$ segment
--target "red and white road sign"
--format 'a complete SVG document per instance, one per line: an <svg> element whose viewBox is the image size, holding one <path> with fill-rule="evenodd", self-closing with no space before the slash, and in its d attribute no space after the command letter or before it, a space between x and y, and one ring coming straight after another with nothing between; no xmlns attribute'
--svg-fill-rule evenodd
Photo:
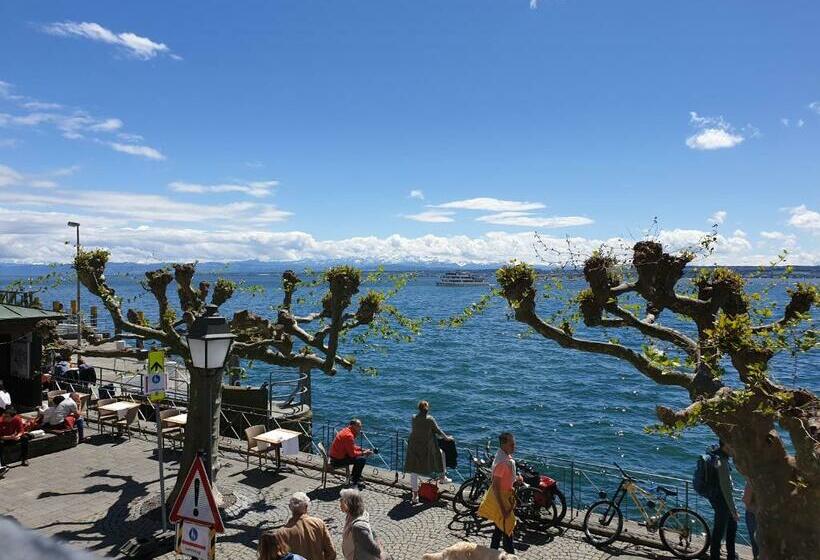
<svg viewBox="0 0 820 560"><path fill-rule="evenodd" d="M170 513L170 520L176 523L182 519L209 526L219 533L224 533L224 527L221 518L204 465L201 459L198 455L194 461Z"/></svg>

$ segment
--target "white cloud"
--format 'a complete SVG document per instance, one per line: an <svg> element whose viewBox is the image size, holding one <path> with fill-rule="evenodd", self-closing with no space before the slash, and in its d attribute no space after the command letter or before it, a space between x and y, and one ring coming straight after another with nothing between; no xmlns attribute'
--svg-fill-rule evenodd
<svg viewBox="0 0 820 560"><path fill-rule="evenodd" d="M163 43L156 42L146 37L140 36L130 32L115 33L99 24L90 22L75 22L67 21L53 23L43 26L43 31L52 35L64 37L77 37L118 46L130 55L141 60L147 60L162 54L167 54L171 55L169 47ZM175 59L181 58L175 55Z"/></svg>
<svg viewBox="0 0 820 560"><path fill-rule="evenodd" d="M818 114L820 114L820 101L814 101L809 104L808 107L810 110Z"/></svg>
<svg viewBox="0 0 820 560"><path fill-rule="evenodd" d="M735 131L733 127L721 117L704 117L695 112L690 112L690 124L699 131L686 139L686 144L689 148L697 150L712 150L730 148L737 146L745 140L743 135ZM750 125L746 125L752 137L759 135L759 131Z"/></svg>
<svg viewBox="0 0 820 560"><path fill-rule="evenodd" d="M724 210L719 210L714 213L708 218L707 222L711 224L723 224L727 216L727 212Z"/></svg>
<svg viewBox="0 0 820 560"><path fill-rule="evenodd" d="M797 237L793 234L788 234L777 231L761 231L759 236L769 241L775 242L779 245L786 248L792 248L797 246Z"/></svg>
<svg viewBox="0 0 820 560"><path fill-rule="evenodd" d="M131 193L119 191L73 190L57 190L41 192L16 192L3 189L0 193L0 203L10 204L22 209L43 208L74 208L84 216L100 216L104 218L119 218L122 224L165 222L170 223L190 223L215 221L227 227L245 227L249 223L261 224L281 221L292 214L270 205L247 202L237 202L225 204L204 204L181 202L160 195Z"/></svg>
<svg viewBox="0 0 820 560"><path fill-rule="evenodd" d="M743 142L744 138L738 134L734 134L722 129L709 128L701 131L687 138L686 145L692 149L701 150L713 150L727 148L731 148Z"/></svg>
<svg viewBox="0 0 820 560"><path fill-rule="evenodd" d="M0 113L0 127L33 127L50 126L57 130L64 138L73 140L88 139L109 146L118 151L153 159L165 159L164 155L154 148L138 144L143 139L139 135L122 131L124 124L121 119L111 117L105 118L98 118L80 109L61 109L62 105L54 103L46 103L21 95L12 94L12 85L6 82L0 82L0 97L11 101L20 108L30 112L21 114ZM111 142L106 139L113 134L123 142Z"/></svg>
<svg viewBox="0 0 820 560"><path fill-rule="evenodd" d="M154 160L165 160L166 158L161 152L156 149L149 146L116 143L112 141L109 145L116 151L132 155L135 155Z"/></svg>
<svg viewBox="0 0 820 560"><path fill-rule="evenodd" d="M545 208L545 205L541 203L512 201L486 197L475 198L455 201L434 205L435 208L456 209L473 210L495 212L502 212L525 211Z"/></svg>
<svg viewBox="0 0 820 560"><path fill-rule="evenodd" d="M193 193L199 194L206 193L240 192L250 196L259 197L268 196L273 188L279 185L278 181L272 180L267 181L260 181L222 184L208 185L178 181L173 182L168 185L170 189L176 192Z"/></svg>
<svg viewBox="0 0 820 560"><path fill-rule="evenodd" d="M801 229L805 229L814 232L820 232L820 213L808 209L805 205L801 205L791 209L789 209L791 216L788 222L791 226Z"/></svg>
<svg viewBox="0 0 820 560"><path fill-rule="evenodd" d="M529 212L502 212L478 217L476 221L484 222L497 225L506 225L535 228L553 228L572 227L586 225L594 223L591 219L584 217L577 216L549 217L535 215Z"/></svg>
<svg viewBox="0 0 820 560"><path fill-rule="evenodd" d="M28 262L70 261L73 249L62 242L66 239L65 221L82 216L88 224L82 227L87 246L103 246L111 250L113 261L151 262L175 260L226 261L254 259L266 261L336 260L350 262L370 262L451 263L485 265L504 263L513 258L532 263L542 262L535 252L532 232L511 233L493 232L474 237L464 235L407 237L401 235L352 237L339 239L320 239L301 231L271 231L253 227L205 229L210 220L182 227L168 224L153 225L137 224L124 226L118 216L101 216L92 210L79 209L79 216L62 209L58 212L46 212L9 210L0 206L0 260ZM753 253L747 240L719 236L715 252L706 263L758 265L770 262L777 253L777 247L766 253ZM561 259L568 259L567 242L581 255L588 255L603 243L629 251L635 240L551 237L541 236L544 244ZM673 250L695 246L707 232L698 230L660 231L659 240ZM795 251L789 254L790 264L820 264L820 252Z"/></svg>
<svg viewBox="0 0 820 560"><path fill-rule="evenodd" d="M123 127L123 123L120 119L114 118L109 118L97 123L90 126L89 129L95 131L110 132L118 130Z"/></svg>
<svg viewBox="0 0 820 560"><path fill-rule="evenodd" d="M454 222L454 220L451 216L455 213L450 211L445 211L431 210L415 214L405 215L402 217L415 221L429 223L445 223Z"/></svg>
<svg viewBox="0 0 820 560"><path fill-rule="evenodd" d="M63 108L62 105L56 103L35 101L24 102L21 106L26 109L34 111L41 111L58 110Z"/></svg>
<svg viewBox="0 0 820 560"><path fill-rule="evenodd" d="M424 200L425 197L423 191L418 189L412 189L409 194L409 198L421 200Z"/></svg>
<svg viewBox="0 0 820 560"><path fill-rule="evenodd" d="M37 175L32 175L18 171L6 165L0 164L0 188L9 187L30 187L38 189L48 189L57 187L57 183L50 179ZM54 176L52 172L48 176Z"/></svg>
<svg viewBox="0 0 820 560"><path fill-rule="evenodd" d="M23 175L8 166L0 164L0 187L5 187L17 185L23 182Z"/></svg>
<svg viewBox="0 0 820 560"><path fill-rule="evenodd" d="M797 128L802 128L805 123L803 119L797 119L793 121L788 118L781 118L780 121L783 126L788 128L793 126Z"/></svg>

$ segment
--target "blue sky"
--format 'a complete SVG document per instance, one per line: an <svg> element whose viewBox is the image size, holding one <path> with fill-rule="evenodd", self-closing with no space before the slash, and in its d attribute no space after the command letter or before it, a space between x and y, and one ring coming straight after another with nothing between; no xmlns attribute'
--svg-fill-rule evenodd
<svg viewBox="0 0 820 560"><path fill-rule="evenodd" d="M820 5L814 2L541 1L533 8L528 1L295 1L199 2L195 8L163 2L4 2L0 13L0 261L49 261L70 259L66 218L83 222L84 243L111 248L116 260L361 258L394 261L498 262L514 257L532 260L533 231L558 248L569 235L586 250L605 240L638 238L657 215L662 240L679 249L719 222L721 238L717 261L737 264L763 262L787 247L795 263L820 264Z"/></svg>

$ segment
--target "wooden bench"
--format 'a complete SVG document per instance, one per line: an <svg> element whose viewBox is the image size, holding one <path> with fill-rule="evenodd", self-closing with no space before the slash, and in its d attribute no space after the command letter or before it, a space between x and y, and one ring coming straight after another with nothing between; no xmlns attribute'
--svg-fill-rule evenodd
<svg viewBox="0 0 820 560"><path fill-rule="evenodd" d="M68 430L56 430L52 432L47 432L43 437L37 438L31 438L29 441L29 459L35 458L68 449L76 446L78 442L78 436L76 428ZM20 461L20 445L2 447L2 464L5 465Z"/></svg>

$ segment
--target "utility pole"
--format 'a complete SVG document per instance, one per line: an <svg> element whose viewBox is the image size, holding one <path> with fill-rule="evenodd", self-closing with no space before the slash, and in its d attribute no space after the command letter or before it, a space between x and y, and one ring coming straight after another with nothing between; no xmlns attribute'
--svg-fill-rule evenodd
<svg viewBox="0 0 820 560"><path fill-rule="evenodd" d="M80 355L82 337L81 339L82 324L80 308L80 298L81 294L80 289L80 285L79 272L76 268L76 263L75 261L76 281L76 291L77 313L76 317L77 325L77 335L76 339L78 360ZM80 223L71 221L69 221L67 225L76 229L76 254L78 258L80 254Z"/></svg>

